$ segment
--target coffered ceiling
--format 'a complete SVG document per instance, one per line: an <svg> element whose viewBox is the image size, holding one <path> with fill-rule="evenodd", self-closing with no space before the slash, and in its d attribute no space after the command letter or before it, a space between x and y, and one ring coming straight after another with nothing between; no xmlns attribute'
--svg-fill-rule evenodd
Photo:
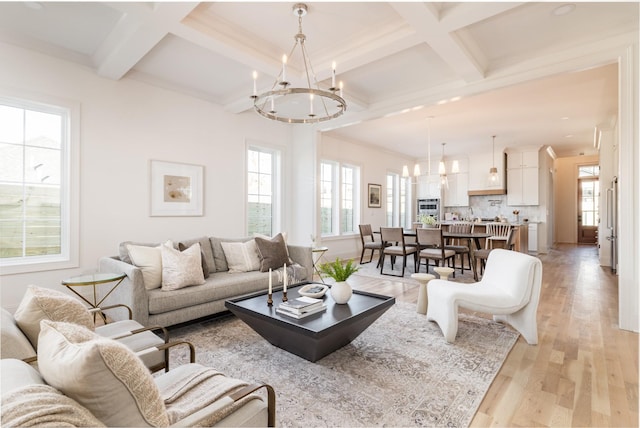
<svg viewBox="0 0 640 428"><path fill-rule="evenodd" d="M318 80L328 82L332 60L337 63L338 79L344 81L347 111L341 118L315 126L333 136L393 150L412 158L425 158L428 126L433 144L447 143L447 155L468 154L491 149L491 135L496 135L496 146L549 145L561 156L593 153L594 126L609 127L617 120L618 98L617 57L626 46L638 42L638 2L536 3L310 2L303 23L307 49ZM281 56L290 52L299 23L292 12L293 2L218 2L214 3L152 2L0 2L0 40L84 65L108 80L134 79L201 98L220 105L233 114L251 114L252 71L258 71L257 89L269 90L281 69ZM293 57L287 68L293 79L302 78L302 65Z"/></svg>

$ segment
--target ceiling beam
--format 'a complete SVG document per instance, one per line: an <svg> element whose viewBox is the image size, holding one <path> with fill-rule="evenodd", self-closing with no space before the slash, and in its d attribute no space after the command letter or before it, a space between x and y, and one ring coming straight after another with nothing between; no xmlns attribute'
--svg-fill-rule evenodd
<svg viewBox="0 0 640 428"><path fill-rule="evenodd" d="M392 2L390 4L394 9L407 23L413 27L420 39L430 47L445 63L449 65L454 73L468 82L484 79L484 66L481 62L481 58L475 58L456 35L448 30L439 20L439 13L432 3Z"/></svg>
<svg viewBox="0 0 640 428"><path fill-rule="evenodd" d="M198 3L178 2L174 3L151 3L147 4L113 3L112 6L124 13L114 29L93 56L93 60L98 74L118 81L130 70L168 34L186 16L196 7Z"/></svg>

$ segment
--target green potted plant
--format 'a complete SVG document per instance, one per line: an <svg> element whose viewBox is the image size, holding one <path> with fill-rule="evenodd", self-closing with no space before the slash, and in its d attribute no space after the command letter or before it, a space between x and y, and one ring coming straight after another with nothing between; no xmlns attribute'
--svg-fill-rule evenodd
<svg viewBox="0 0 640 428"><path fill-rule="evenodd" d="M350 258L345 265L342 263L338 257L334 262L328 262L320 265L319 268L320 273L324 276L333 278L336 282L331 287L330 293L336 303L341 304L347 303L352 294L352 288L346 281L351 275L359 270L359 268Z"/></svg>
<svg viewBox="0 0 640 428"><path fill-rule="evenodd" d="M434 227L438 224L436 218L430 215L424 214L420 214L418 218L421 223L422 223L423 227Z"/></svg>

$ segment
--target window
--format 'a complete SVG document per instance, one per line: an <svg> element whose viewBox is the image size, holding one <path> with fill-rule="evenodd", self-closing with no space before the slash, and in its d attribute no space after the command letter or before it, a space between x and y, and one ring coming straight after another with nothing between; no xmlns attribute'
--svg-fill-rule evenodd
<svg viewBox="0 0 640 428"><path fill-rule="evenodd" d="M0 97L0 263L4 273L16 273L77 266L77 190L72 195L72 178L77 181L77 168L72 168L72 160L77 160L77 143L71 144L77 140L77 107L55 105L5 97Z"/></svg>
<svg viewBox="0 0 640 428"><path fill-rule="evenodd" d="M247 229L250 236L256 233L272 236L278 225L279 201L278 193L280 172L280 151L249 146L247 154Z"/></svg>
<svg viewBox="0 0 640 428"><path fill-rule="evenodd" d="M395 173L387 173L386 208L386 224L390 227L396 227L411 228L411 182L409 178L402 177Z"/></svg>
<svg viewBox="0 0 640 428"><path fill-rule="evenodd" d="M325 236L356 233L360 215L359 174L359 168L351 165L342 165L336 162L322 161L320 168L320 210L321 234Z"/></svg>

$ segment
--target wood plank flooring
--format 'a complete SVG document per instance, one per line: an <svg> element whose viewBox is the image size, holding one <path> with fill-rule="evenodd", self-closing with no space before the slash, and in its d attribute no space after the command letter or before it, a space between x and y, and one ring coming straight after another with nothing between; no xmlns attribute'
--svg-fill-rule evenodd
<svg viewBox="0 0 640 428"><path fill-rule="evenodd" d="M599 266L596 247L590 246L560 245L541 257L543 264L543 281L538 316L539 344L531 347L520 337L487 393L472 422L471 427L497 426L522 427L537 426L574 427L638 427L638 334L618 329L618 300L617 277L610 273L610 269ZM398 281L391 277L383 279L353 276L349 279L354 288L394 296L400 301L415 303L417 299L417 286Z"/></svg>

